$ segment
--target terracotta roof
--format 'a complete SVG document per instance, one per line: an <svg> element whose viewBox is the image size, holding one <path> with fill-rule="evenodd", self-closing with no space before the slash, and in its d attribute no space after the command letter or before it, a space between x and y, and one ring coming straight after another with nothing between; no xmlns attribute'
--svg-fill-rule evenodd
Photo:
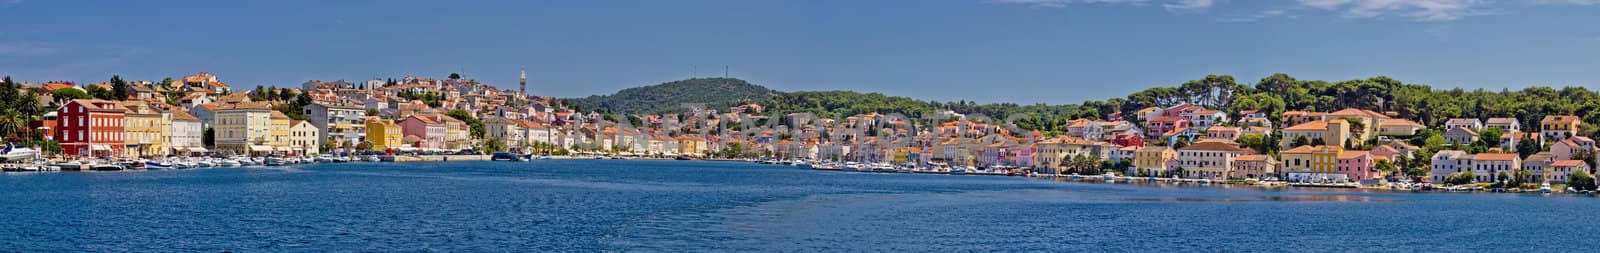
<svg viewBox="0 0 1600 253"><path fill-rule="evenodd" d="M176 121L180 120L189 121L199 121L199 119L189 113L189 111L182 110L172 111L172 120Z"/></svg>
<svg viewBox="0 0 1600 253"><path fill-rule="evenodd" d="M1345 116L1368 117L1386 119L1391 118L1386 115L1373 111L1368 110L1351 108L1344 109L1326 114L1330 116L1340 117Z"/></svg>
<svg viewBox="0 0 1600 253"><path fill-rule="evenodd" d="M1241 161L1257 161L1262 162L1269 161L1273 158L1267 155L1253 154L1248 154L1246 155L1241 155L1236 158L1236 160Z"/></svg>
<svg viewBox="0 0 1600 253"><path fill-rule="evenodd" d="M1583 167L1588 165L1584 161L1580 160L1559 160L1561 161L1556 161L1551 164L1551 166L1556 167Z"/></svg>
<svg viewBox="0 0 1600 253"><path fill-rule="evenodd" d="M1391 120L1386 120L1379 126L1406 126L1419 127L1423 127L1423 125L1410 120L1400 119L1389 119Z"/></svg>
<svg viewBox="0 0 1600 253"><path fill-rule="evenodd" d="M1541 123L1567 123L1578 122L1579 118L1575 116L1565 115L1550 115L1544 117L1541 121Z"/></svg>
<svg viewBox="0 0 1600 253"><path fill-rule="evenodd" d="M1251 149L1242 148L1235 144L1227 142L1200 142L1185 147L1179 150L1192 151L1222 151L1241 152L1248 151Z"/></svg>
<svg viewBox="0 0 1600 253"><path fill-rule="evenodd" d="M1493 125L1508 125L1518 123L1517 118L1512 118L1506 117L1504 118L1491 118L1487 119L1486 124Z"/></svg>
<svg viewBox="0 0 1600 253"><path fill-rule="evenodd" d="M1340 154L1337 158L1342 160L1351 159L1356 159L1362 156L1366 156L1370 154L1368 151L1347 151Z"/></svg>
<svg viewBox="0 0 1600 253"><path fill-rule="evenodd" d="M1304 145L1296 147L1290 149L1281 151L1280 153L1311 153L1319 149L1328 146L1319 146Z"/></svg>
<svg viewBox="0 0 1600 253"><path fill-rule="evenodd" d="M78 103L90 110L122 112L128 110L122 104L116 101L93 99L75 99L68 103Z"/></svg>
<svg viewBox="0 0 1600 253"><path fill-rule="evenodd" d="M1313 121L1289 127L1284 129L1286 131L1309 130L1316 130L1318 131L1327 129L1328 123L1324 121Z"/></svg>
<svg viewBox="0 0 1600 253"><path fill-rule="evenodd" d="M1476 154L1473 158L1474 160L1493 161L1510 161L1518 159L1518 154L1498 153L1482 153Z"/></svg>
<svg viewBox="0 0 1600 253"><path fill-rule="evenodd" d="M1165 122L1169 123L1171 122L1186 121L1187 119L1181 117L1171 116L1161 116L1150 120L1150 122L1154 123L1155 122Z"/></svg>

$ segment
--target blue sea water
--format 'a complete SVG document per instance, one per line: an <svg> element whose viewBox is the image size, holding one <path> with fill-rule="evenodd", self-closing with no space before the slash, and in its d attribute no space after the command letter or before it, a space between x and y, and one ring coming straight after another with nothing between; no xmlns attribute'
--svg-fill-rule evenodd
<svg viewBox="0 0 1600 253"><path fill-rule="evenodd" d="M1059 252L1437 251L1441 252L1588 251L1598 246L1593 234L1600 198L1517 194L1411 193L1133 185L1054 182L1031 178L831 172L733 162L598 160L553 160L526 162L372 163L324 164L283 167L110 172L0 173L0 251L47 252L307 252L385 252L408 251L481 252Z"/></svg>

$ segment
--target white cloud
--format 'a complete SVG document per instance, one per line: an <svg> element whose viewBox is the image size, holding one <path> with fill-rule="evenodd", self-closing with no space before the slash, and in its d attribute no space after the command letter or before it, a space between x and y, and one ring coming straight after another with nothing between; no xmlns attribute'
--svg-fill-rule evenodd
<svg viewBox="0 0 1600 253"><path fill-rule="evenodd" d="M1266 10L1255 13L1247 16L1228 18L1223 19L1220 21L1229 22L1253 22L1268 18L1276 17L1284 15L1288 13L1284 10L1275 10Z"/></svg>
<svg viewBox="0 0 1600 253"><path fill-rule="evenodd" d="M1180 0L1174 3L1170 3L1162 5L1169 11L1176 11L1199 10L1209 8L1215 4L1215 0Z"/></svg>
<svg viewBox="0 0 1600 253"><path fill-rule="evenodd" d="M1392 12L1403 12L1405 16L1424 21L1445 21L1454 20L1468 16L1481 15L1487 13L1480 9L1489 3L1485 0L1298 0L1301 5L1318 9L1342 11L1345 17L1356 18L1374 18L1384 16ZM1560 1L1598 1L1596 0L1556 0Z"/></svg>
<svg viewBox="0 0 1600 253"><path fill-rule="evenodd" d="M1128 4L1141 5L1148 1L1146 0L992 0L990 2L1010 4L1020 4L1038 7L1063 8L1075 4Z"/></svg>

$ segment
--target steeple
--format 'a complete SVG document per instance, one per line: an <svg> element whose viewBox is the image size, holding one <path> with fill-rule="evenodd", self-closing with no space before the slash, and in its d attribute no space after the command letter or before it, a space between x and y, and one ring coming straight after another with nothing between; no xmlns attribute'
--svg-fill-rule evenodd
<svg viewBox="0 0 1600 253"><path fill-rule="evenodd" d="M525 67L521 70L520 81L520 87L519 91L523 96L527 95L526 91L527 79L526 74Z"/></svg>

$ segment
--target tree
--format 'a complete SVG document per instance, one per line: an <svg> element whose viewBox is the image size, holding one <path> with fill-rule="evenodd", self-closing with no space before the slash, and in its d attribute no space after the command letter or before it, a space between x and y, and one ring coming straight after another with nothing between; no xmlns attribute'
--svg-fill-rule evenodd
<svg viewBox="0 0 1600 253"><path fill-rule="evenodd" d="M1312 143L1308 137L1304 135L1300 135L1293 139L1291 143L1292 146L1296 147L1310 145Z"/></svg>
<svg viewBox="0 0 1600 253"><path fill-rule="evenodd" d="M1569 177L1568 186L1576 190L1587 191L1591 191L1596 190L1596 183L1595 178L1588 173L1580 170L1571 173Z"/></svg>
<svg viewBox="0 0 1600 253"><path fill-rule="evenodd" d="M1466 171L1452 174L1447 177L1445 181L1445 185L1459 185L1468 184L1472 183L1475 178L1472 172Z"/></svg>
<svg viewBox="0 0 1600 253"><path fill-rule="evenodd" d="M109 100L118 100L118 98L113 91L103 88L97 85L90 85L86 87L87 93L91 96L96 99Z"/></svg>
<svg viewBox="0 0 1600 253"><path fill-rule="evenodd" d="M131 88L130 88L128 83L122 79L117 75L113 75L109 83L112 87L111 92L114 96L114 98L109 98L112 100L125 100L132 92Z"/></svg>
<svg viewBox="0 0 1600 253"><path fill-rule="evenodd" d="M462 78L462 76L458 73L451 73L448 77L449 79L454 80L458 80Z"/></svg>
<svg viewBox="0 0 1600 253"><path fill-rule="evenodd" d="M367 116L377 116L379 115L379 111L375 109L367 109L366 113L364 114Z"/></svg>
<svg viewBox="0 0 1600 253"><path fill-rule="evenodd" d="M210 128L206 128L203 133L202 140L204 146L211 147L215 147L215 134L214 129Z"/></svg>
<svg viewBox="0 0 1600 253"><path fill-rule="evenodd" d="M62 88L51 92L52 97L61 102L68 101L75 99L89 99L94 97L82 90L70 88Z"/></svg>
<svg viewBox="0 0 1600 253"><path fill-rule="evenodd" d="M465 110L450 110L446 115L466 123L469 127L469 132L472 137L476 139L482 139L486 133L484 122Z"/></svg>

